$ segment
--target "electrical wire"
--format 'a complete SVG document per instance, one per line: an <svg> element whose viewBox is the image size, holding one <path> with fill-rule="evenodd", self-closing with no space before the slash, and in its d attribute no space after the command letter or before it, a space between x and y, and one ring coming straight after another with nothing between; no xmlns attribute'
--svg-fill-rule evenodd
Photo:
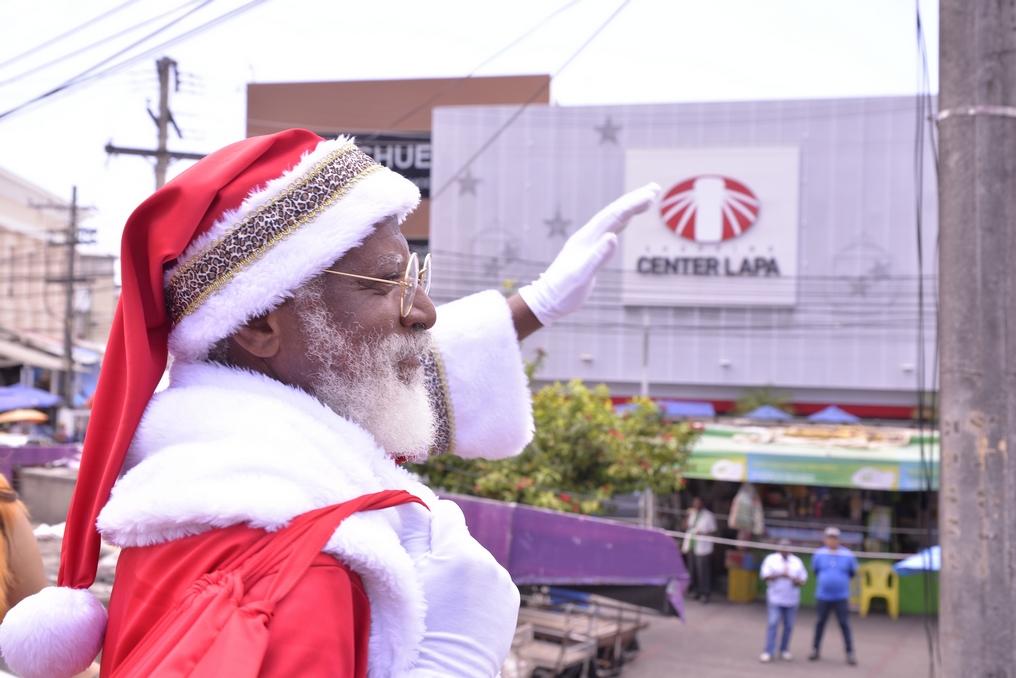
<svg viewBox="0 0 1016 678"><path fill-rule="evenodd" d="M582 0L570 0L543 18L533 26L489 56L472 69L464 77L456 79L453 83L433 94L425 100L402 114L386 125L386 129L394 129L400 124L418 112L431 105L445 95L461 86L464 82L474 77L480 70L500 57L525 40L540 29L550 21L578 4Z"/></svg>
<svg viewBox="0 0 1016 678"><path fill-rule="evenodd" d="M72 51L64 54L49 61L31 68L16 75L0 80L0 86L7 85L44 70L98 47L110 44L110 41L131 33L147 25L163 19L174 14L187 7L201 0L189 0L172 9L144 20Z"/></svg>
<svg viewBox="0 0 1016 678"><path fill-rule="evenodd" d="M244 4L217 17L153 46L118 63L110 65L106 69L93 73L80 74L57 88L23 103L0 114L0 121L31 106L45 100L57 94L68 91L85 83L104 78L166 48L204 32L255 7L264 3L269 0L250 0ZM214 0L205 0L198 8L202 7Z"/></svg>
<svg viewBox="0 0 1016 678"><path fill-rule="evenodd" d="M543 83L533 92L527 100L517 107L509 117L470 156L461 167L450 175L448 180L429 196L431 201L435 201L458 179L459 175L494 144L497 140L527 109L530 105L546 91L549 83ZM616 18L629 4L632 0L623 0L613 12L593 32L558 68L552 75L552 78L557 77L567 69L574 61Z"/></svg>
<svg viewBox="0 0 1016 678"><path fill-rule="evenodd" d="M128 0L115 7L78 25L63 32L58 35L48 39L32 48L26 51L0 62L0 69L21 60L56 43L65 38L75 34L81 30L117 13L131 5L135 4L139 0Z"/></svg>
<svg viewBox="0 0 1016 678"><path fill-rule="evenodd" d="M185 19L211 4L215 0L202 0L199 4L181 15L167 22L158 28L123 48L106 57L59 85L19 105L0 114L0 121L23 109L90 79L88 76L98 69L174 26Z"/></svg>
<svg viewBox="0 0 1016 678"><path fill-rule="evenodd" d="M927 410L928 387L926 357L925 312L924 265L923 210L925 174L925 140L933 110L930 89L930 81L925 36L921 17L920 0L915 0L915 27L918 64L918 84L915 104L915 130L913 160L915 195L915 232L918 279L917 294L917 390L920 467L922 472L921 506L920 517L926 531L923 548L929 550L937 539L932 527L930 503L933 495L933 462L929 459L925 444L925 430L931 430L936 414ZM930 611L932 599L931 572L926 567L922 575L924 607L923 622L928 647L929 675L934 678L939 658L937 638ZM939 338L936 307L936 329L934 337L934 353L936 364ZM938 164L937 149L933 148L936 183ZM933 384L937 387L937 364L933 366ZM932 394L930 403L936 403Z"/></svg>

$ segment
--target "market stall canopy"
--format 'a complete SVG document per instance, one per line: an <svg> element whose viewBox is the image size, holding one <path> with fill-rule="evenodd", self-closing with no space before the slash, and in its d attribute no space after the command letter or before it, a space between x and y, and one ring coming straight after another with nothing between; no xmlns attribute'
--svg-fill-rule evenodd
<svg viewBox="0 0 1016 678"><path fill-rule="evenodd" d="M857 488L861 489L917 491L938 488L939 462L939 442L937 433L910 429L856 425L826 426L809 424L772 427L719 425L707 425L694 443L683 473L686 477L729 481Z"/></svg>
<svg viewBox="0 0 1016 678"><path fill-rule="evenodd" d="M0 328L0 367L5 367L21 365L55 371L63 371L66 366L62 339L29 332L15 332L8 329ZM75 371L86 371L99 365L102 357L102 347L80 339L75 341L71 351Z"/></svg>
<svg viewBox="0 0 1016 678"><path fill-rule="evenodd" d="M793 418L791 414L779 408L769 405L763 405L746 414L745 418L763 421L787 421Z"/></svg>
<svg viewBox="0 0 1016 678"><path fill-rule="evenodd" d="M19 385L14 385L0 388L0 412L24 408L47 408L57 406L61 401L61 397L40 389Z"/></svg>
<svg viewBox="0 0 1016 678"><path fill-rule="evenodd" d="M0 424L23 423L32 423L39 424L47 422L50 418L45 413L38 410L30 409L16 409L0 413Z"/></svg>
<svg viewBox="0 0 1016 678"><path fill-rule="evenodd" d="M553 585L577 587L683 616L683 593L689 578L676 542L661 531L598 518L460 495L446 495L462 508L470 532L508 571L517 585Z"/></svg>
<svg viewBox="0 0 1016 678"><path fill-rule="evenodd" d="M665 400L659 400L658 404L664 416L671 418L716 418L716 413L713 404L708 402Z"/></svg>
<svg viewBox="0 0 1016 678"><path fill-rule="evenodd" d="M818 423L856 423L860 421L860 418L834 405L831 405L823 409L808 416L807 420Z"/></svg>
<svg viewBox="0 0 1016 678"><path fill-rule="evenodd" d="M47 352L29 347L19 342L0 338L0 367L4 367L20 365L56 371L64 370L65 365L64 360Z"/></svg>
<svg viewBox="0 0 1016 678"><path fill-rule="evenodd" d="M908 575L926 572L940 572L941 552L940 546L936 545L921 551L897 563L892 567L901 575Z"/></svg>

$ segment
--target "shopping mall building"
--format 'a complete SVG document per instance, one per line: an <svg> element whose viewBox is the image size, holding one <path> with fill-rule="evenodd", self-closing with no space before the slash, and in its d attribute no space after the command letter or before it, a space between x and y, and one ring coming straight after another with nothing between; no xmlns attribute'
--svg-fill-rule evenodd
<svg viewBox="0 0 1016 678"><path fill-rule="evenodd" d="M426 241L435 258L434 296L441 302L487 287L510 289L538 275L567 239L599 209L626 190L654 180L663 187L659 203L632 222L587 309L526 341L526 355L546 354L536 378L547 381L576 378L607 384L619 397L647 392L654 397L711 401L721 412L749 390L775 388L806 413L833 402L862 417L909 418L916 407L918 387L934 388L937 231L934 163L930 147L915 153L916 102L912 97L573 107L551 105L547 78L505 79L498 83L419 80L410 94L405 81L369 84L388 94L382 109L358 110L348 88L365 84L250 85L248 130L257 134L301 123L323 133L353 132L384 162L411 175L425 190L427 212L407 233L418 246ZM917 256L923 241L923 271Z"/></svg>

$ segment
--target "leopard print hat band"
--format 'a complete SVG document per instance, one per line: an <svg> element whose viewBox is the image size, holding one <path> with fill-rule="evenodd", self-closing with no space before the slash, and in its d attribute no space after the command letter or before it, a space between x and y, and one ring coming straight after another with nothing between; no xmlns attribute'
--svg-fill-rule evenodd
<svg viewBox="0 0 1016 678"><path fill-rule="evenodd" d="M201 238L196 240L165 275L166 308L171 319L170 350L179 357L201 358L211 345L230 334L245 321L278 305L299 285L319 273L364 239L378 222L395 215L401 222L419 203L419 192L413 183L382 166L360 150L350 138L323 141L292 170L250 194L238 210L225 215Z"/></svg>

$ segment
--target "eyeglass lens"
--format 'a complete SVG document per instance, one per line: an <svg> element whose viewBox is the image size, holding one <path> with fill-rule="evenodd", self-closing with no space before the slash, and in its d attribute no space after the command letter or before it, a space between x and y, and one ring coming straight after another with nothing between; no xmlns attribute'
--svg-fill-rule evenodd
<svg viewBox="0 0 1016 678"><path fill-rule="evenodd" d="M401 314L403 318L408 316L412 308L417 288L420 282L420 270L419 259L416 253L411 253L404 276L403 294L401 304Z"/></svg>

